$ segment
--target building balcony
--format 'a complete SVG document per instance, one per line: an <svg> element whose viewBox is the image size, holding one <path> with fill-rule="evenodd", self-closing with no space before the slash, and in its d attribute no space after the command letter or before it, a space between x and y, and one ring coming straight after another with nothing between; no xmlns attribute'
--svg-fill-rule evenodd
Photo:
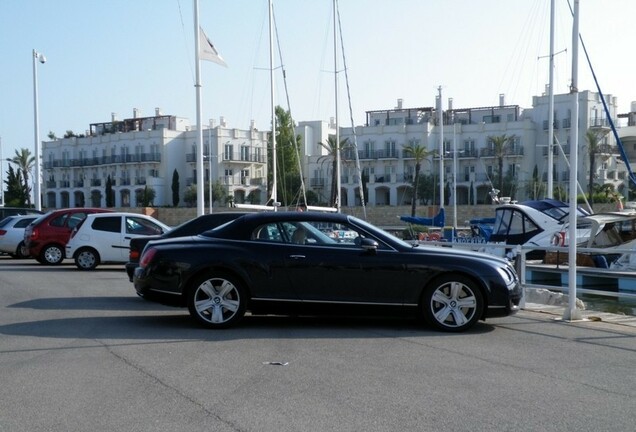
<svg viewBox="0 0 636 432"><path fill-rule="evenodd" d="M515 146L513 147L509 147L504 150L503 155L505 157L515 157L524 155L524 146ZM480 149L479 153L481 157L497 157L496 152L494 148L484 148Z"/></svg>
<svg viewBox="0 0 636 432"><path fill-rule="evenodd" d="M387 158L397 159L399 156L399 152L395 149L385 149L383 150L378 150L376 153L376 157L379 159L389 159Z"/></svg>
<svg viewBox="0 0 636 432"><path fill-rule="evenodd" d="M68 159L56 159L52 161L48 161L43 164L45 169L62 168L68 168L94 166L116 164L139 163L146 163L150 162L157 163L161 162L161 153L139 153L141 154L127 155L121 155L97 157Z"/></svg>

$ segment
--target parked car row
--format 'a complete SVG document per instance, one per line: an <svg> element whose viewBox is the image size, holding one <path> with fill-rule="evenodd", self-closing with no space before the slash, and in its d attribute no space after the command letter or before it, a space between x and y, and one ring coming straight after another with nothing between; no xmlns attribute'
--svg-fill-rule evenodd
<svg viewBox="0 0 636 432"><path fill-rule="evenodd" d="M51 265L58 265L66 258L74 260L78 268L84 270L92 270L101 263L124 263L128 261L130 240L141 236L160 235L170 231L170 227L149 216L132 213L118 212L100 208L69 208L51 211L45 214L13 215L0 220L0 252L5 252L16 258L32 257L42 264Z"/></svg>
<svg viewBox="0 0 636 432"><path fill-rule="evenodd" d="M16 257L30 255L43 264L54 265L71 258L80 270L91 270L104 263L126 263L126 270L137 294L144 299L187 308L195 321L208 328L226 328L238 324L248 310L253 314L356 314L418 316L437 329L456 332L468 330L479 320L512 314L518 310L521 294L518 277L510 262L489 255L446 248L409 244L366 222L348 215L311 212L266 212L254 213L228 212L199 216L173 229L150 216L92 208L56 210L37 217L16 216L0 223L0 234L5 226L24 231L21 243L19 235L10 234L18 242L7 251Z"/></svg>

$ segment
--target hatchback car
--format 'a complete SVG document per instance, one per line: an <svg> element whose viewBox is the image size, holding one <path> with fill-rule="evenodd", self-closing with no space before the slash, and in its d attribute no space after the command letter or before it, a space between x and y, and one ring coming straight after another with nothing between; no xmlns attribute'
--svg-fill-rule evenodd
<svg viewBox="0 0 636 432"><path fill-rule="evenodd" d="M66 257L74 259L76 266L82 270L91 270L95 268L101 263L126 263L128 259L129 244L132 238L143 236L156 236L170 231L170 227L152 217L135 213L113 212L114 213L92 214L87 216L74 230L66 246Z"/></svg>
<svg viewBox="0 0 636 432"><path fill-rule="evenodd" d="M0 251L8 254L15 258L23 258L28 257L28 252L24 245L24 232L26 227L37 218L37 215L13 215L0 220Z"/></svg>
<svg viewBox="0 0 636 432"><path fill-rule="evenodd" d="M246 214L215 229L196 236L152 241L146 246L134 275L134 287L139 295L150 300L186 307L197 322L209 328L225 328L237 324L248 310L253 314L301 314L336 313L345 316L358 312L370 315L421 316L432 326L445 331L463 331L472 327L478 320L512 314L518 310L522 292L516 272L508 261L489 255L447 248L409 244L366 222L348 215L310 212L266 212ZM326 229L356 233L342 242L324 233Z"/></svg>
<svg viewBox="0 0 636 432"><path fill-rule="evenodd" d="M72 231L78 223L82 221L87 215L100 212L111 212L111 210L98 208L67 208L49 212L39 217L35 220L25 229L24 238L25 246L28 250L30 256L34 258L39 262L43 264L56 265L61 263L65 257L65 246L69 239Z"/></svg>

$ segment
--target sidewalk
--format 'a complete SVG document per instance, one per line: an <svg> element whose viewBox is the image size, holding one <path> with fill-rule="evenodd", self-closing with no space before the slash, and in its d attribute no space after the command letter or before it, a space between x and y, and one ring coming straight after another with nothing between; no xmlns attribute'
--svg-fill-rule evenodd
<svg viewBox="0 0 636 432"><path fill-rule="evenodd" d="M636 329L636 316L617 314L587 310L581 310L582 321L596 321L632 327ZM525 306L522 310L553 315L556 318L562 318L567 307L567 305L550 305L526 302Z"/></svg>

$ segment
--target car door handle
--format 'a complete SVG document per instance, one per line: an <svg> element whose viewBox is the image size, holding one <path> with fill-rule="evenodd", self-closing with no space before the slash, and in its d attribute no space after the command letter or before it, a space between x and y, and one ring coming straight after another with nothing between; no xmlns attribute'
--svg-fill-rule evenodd
<svg viewBox="0 0 636 432"><path fill-rule="evenodd" d="M290 255L291 260L292 259L296 259L296 260L300 259L304 259L307 257L304 255L300 255L296 254L294 255Z"/></svg>

